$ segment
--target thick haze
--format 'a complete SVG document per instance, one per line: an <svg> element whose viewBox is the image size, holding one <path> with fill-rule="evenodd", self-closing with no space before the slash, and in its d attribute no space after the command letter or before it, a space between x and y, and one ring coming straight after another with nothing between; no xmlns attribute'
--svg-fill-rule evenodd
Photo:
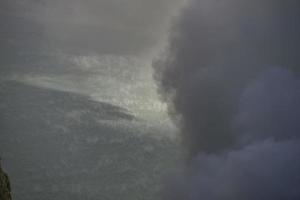
<svg viewBox="0 0 300 200"><path fill-rule="evenodd" d="M170 34L169 45L167 49L160 59L154 63L156 71L155 76L160 86L160 92L165 100L169 103L169 113L181 129L183 142L189 158L187 166L178 171L167 185L165 193L165 199L197 200L262 199L282 199L295 200L300 198L300 165L299 161L300 153L299 147L300 87L299 67L300 63L299 55L300 47L300 27L299 23L300 3L295 0L226 0L222 1L210 0L192 0L174 25Z"/></svg>
<svg viewBox="0 0 300 200"><path fill-rule="evenodd" d="M85 1L81 0L46 1L42 0L38 1L31 0L17 1L11 1L5 0L1 2L1 13L2 33L6 38L2 36L2 40L6 39L7 45L13 44L9 41L26 38L31 40L23 40L18 44L18 51L25 51L30 52L38 49L44 52L48 50L52 50L71 52L85 55L89 53L108 54L137 54L154 45L160 42L158 38L161 38L168 25L168 20L172 14L180 6L180 1L160 0L151 1L129 0L124 1L116 0L89 0Z"/></svg>
<svg viewBox="0 0 300 200"><path fill-rule="evenodd" d="M161 1L129 0L124 1L114 0L89 0L37 1L33 0L17 1L4 0L0 2L1 50L1 77L5 79L12 79L39 86L67 91L82 93L100 101L108 101L130 109L136 109L132 112L143 112L141 110L160 112L164 107L159 101L156 95L155 85L152 80L151 59L164 44L171 18L175 15L183 2L166 0Z"/></svg>
<svg viewBox="0 0 300 200"><path fill-rule="evenodd" d="M300 125L300 75L299 71L300 33L300 4L297 0L90 0L0 0L0 9L0 154L4 161L3 166L11 177L14 199L20 200L87 199L156 200L160 198L174 200L300 200L300 174ZM182 147L165 135L176 135L176 131L169 119L170 117L181 131ZM163 191L161 178L175 166L176 171L166 183ZM185 163L180 162L182 153L186 153ZM157 90L164 101L162 103Z"/></svg>
<svg viewBox="0 0 300 200"><path fill-rule="evenodd" d="M161 179L180 157L176 129L169 119L166 110L166 104L161 101L157 92L157 87L153 77L152 61L167 43L168 31L172 20L184 3L183 0L11 0L0 0L0 154L3 166L11 179L13 200L93 200L97 199L114 200L158 200L162 186Z"/></svg>

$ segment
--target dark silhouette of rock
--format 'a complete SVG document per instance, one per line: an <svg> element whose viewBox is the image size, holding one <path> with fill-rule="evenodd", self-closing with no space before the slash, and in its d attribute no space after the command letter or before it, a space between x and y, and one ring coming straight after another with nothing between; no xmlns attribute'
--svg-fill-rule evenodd
<svg viewBox="0 0 300 200"><path fill-rule="evenodd" d="M7 174L3 171L1 164L1 157L0 159L0 200L12 200L11 193L11 188L9 178Z"/></svg>

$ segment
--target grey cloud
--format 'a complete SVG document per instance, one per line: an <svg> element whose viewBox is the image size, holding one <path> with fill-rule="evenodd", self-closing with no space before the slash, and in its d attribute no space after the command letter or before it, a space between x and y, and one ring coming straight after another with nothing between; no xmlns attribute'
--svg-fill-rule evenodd
<svg viewBox="0 0 300 200"><path fill-rule="evenodd" d="M241 95L238 106L238 111L233 124L237 136L242 144L271 138L277 141L289 140L294 139L299 139L300 135L299 136L300 126L298 122L300 116L300 108L299 104L300 98L300 79L289 70L280 68L273 68L275 69L265 71L252 83L248 85Z"/></svg>
<svg viewBox="0 0 300 200"><path fill-rule="evenodd" d="M185 185L179 191L176 184L169 187L164 194L164 199L181 200L223 200L242 199L246 200L261 199L267 199L280 200L282 199L295 200L299 199L300 173L299 174L300 163L298 158L300 157L299 140L293 141L289 141L277 143L270 140L260 142L248 146L240 150L234 150L218 156L203 154L198 155L192 162L192 166L187 168L188 173L184 175L176 175L180 177L177 181Z"/></svg>
<svg viewBox="0 0 300 200"><path fill-rule="evenodd" d="M195 154L200 151L217 152L232 146L236 140L231 129L231 121L237 110L238 98L245 87L263 71L274 66L281 66L296 72L300 63L297 53L300 49L299 33L300 29L295 19L299 16L299 3L295 1L240 1L235 0L219 1L199 1L195 0L183 13L170 34L170 41L169 48L161 59L154 63L157 73L156 78L161 86L160 91L166 99L172 98L170 106L173 111L179 114L184 133L183 138L191 154Z"/></svg>
<svg viewBox="0 0 300 200"><path fill-rule="evenodd" d="M182 133L183 145L188 153L187 162L181 173L175 173L166 187L164 199L213 200L246 199L284 199L295 200L300 198L300 192L296 189L300 186L299 139L299 72L300 60L298 54L300 47L299 33L300 27L297 21L299 17L300 5L299 1L272 0L227 0L223 1L211 0L193 0L178 19L170 33L169 46L164 53L154 64L156 71L155 77L160 87L159 91L164 99L169 103L169 111Z"/></svg>

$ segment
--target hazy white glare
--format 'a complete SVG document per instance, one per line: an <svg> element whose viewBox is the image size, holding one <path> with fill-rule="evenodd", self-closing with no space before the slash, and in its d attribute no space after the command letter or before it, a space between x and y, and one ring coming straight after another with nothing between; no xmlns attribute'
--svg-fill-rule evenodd
<svg viewBox="0 0 300 200"><path fill-rule="evenodd" d="M42 75L38 74L18 75L14 75L12 79L36 86L41 87L64 91L70 91L86 95L97 101L110 103L127 109L135 116L140 119L150 122L156 122L170 126L170 122L166 113L166 104L160 101L157 91L156 85L152 77L152 67L147 61L131 56L122 56L107 55L103 56L68 56L64 58L69 64L78 69L78 73L55 75Z"/></svg>

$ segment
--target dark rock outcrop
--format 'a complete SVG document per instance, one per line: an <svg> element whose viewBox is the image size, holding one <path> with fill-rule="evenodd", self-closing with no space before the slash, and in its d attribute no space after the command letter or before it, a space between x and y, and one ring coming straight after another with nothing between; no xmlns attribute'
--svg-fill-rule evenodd
<svg viewBox="0 0 300 200"><path fill-rule="evenodd" d="M1 163L0 165L0 200L12 200L11 193L11 188L9 179L8 175L4 172L1 166Z"/></svg>

